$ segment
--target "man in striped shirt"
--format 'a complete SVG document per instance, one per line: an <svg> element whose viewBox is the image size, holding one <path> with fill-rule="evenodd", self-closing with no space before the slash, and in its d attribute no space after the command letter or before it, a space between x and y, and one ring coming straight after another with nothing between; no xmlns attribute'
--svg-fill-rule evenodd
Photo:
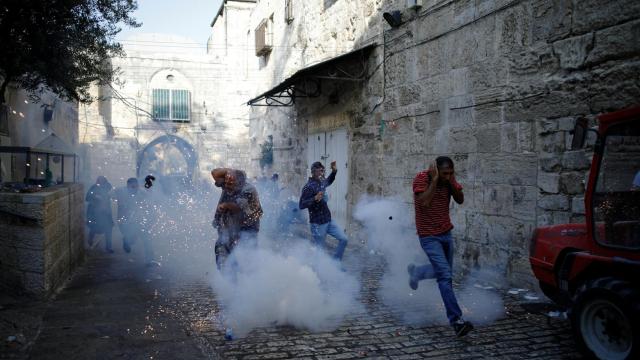
<svg viewBox="0 0 640 360"><path fill-rule="evenodd" d="M455 179L453 161L448 157L442 156L437 158L430 168L417 174L413 181L413 185L416 227L421 246L429 258L431 265L416 266L412 264L408 265L409 284L412 289L417 290L419 280L436 278L445 307L448 319L455 331L457 336L463 336L473 329L473 325L462 318L462 312L459 306L452 287L453 242L451 235L452 225L449 214L449 204L452 197L456 203L462 204L464 200L463 188Z"/></svg>

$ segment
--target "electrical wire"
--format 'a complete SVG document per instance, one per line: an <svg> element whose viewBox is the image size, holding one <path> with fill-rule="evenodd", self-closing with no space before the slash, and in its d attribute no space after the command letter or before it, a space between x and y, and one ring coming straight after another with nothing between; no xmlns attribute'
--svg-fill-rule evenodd
<svg viewBox="0 0 640 360"><path fill-rule="evenodd" d="M468 22L458 26L445 31L441 33L412 44L397 51L390 53L388 57L390 57L415 47L429 43L439 39L447 35L457 31L463 28L473 24L480 20L521 3L524 0L514 0L483 15L478 17L474 17L474 19ZM454 2L450 2L449 4Z"/></svg>
<svg viewBox="0 0 640 360"><path fill-rule="evenodd" d="M539 93L522 97L493 100L464 106L456 107L452 107L447 110L458 110L465 109L474 108L486 105L491 105L505 103L512 103L524 101L530 99L541 97L549 94L549 91ZM421 116L425 116L430 114L439 113L440 111L439 109L421 113L404 115L397 118L386 120L381 120L385 122L390 123L407 118L413 118Z"/></svg>

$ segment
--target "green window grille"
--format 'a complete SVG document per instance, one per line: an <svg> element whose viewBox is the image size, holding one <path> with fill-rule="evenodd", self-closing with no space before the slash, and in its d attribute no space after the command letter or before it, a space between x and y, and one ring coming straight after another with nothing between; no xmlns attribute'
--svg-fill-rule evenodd
<svg viewBox="0 0 640 360"><path fill-rule="evenodd" d="M164 89L153 89L152 93L153 101L153 114L155 120L166 121L190 121L190 94L188 90Z"/></svg>

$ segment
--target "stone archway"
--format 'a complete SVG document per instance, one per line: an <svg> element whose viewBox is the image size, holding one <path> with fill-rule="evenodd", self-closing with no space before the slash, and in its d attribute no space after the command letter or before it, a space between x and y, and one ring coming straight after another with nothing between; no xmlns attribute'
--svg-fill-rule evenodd
<svg viewBox="0 0 640 360"><path fill-rule="evenodd" d="M160 184L165 192L173 192L191 185L197 165L197 155L192 146L185 140L179 137L171 135L164 135L155 139L145 146L143 150L137 154L137 177L142 178L148 175L153 175Z"/></svg>

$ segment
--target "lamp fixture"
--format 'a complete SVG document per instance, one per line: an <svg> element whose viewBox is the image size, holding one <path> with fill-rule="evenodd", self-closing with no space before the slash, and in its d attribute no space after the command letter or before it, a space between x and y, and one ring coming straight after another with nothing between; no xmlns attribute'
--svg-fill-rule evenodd
<svg viewBox="0 0 640 360"><path fill-rule="evenodd" d="M401 14L399 10L396 10L392 11L383 13L383 17L388 24L393 28L395 28L399 27L402 23L401 18Z"/></svg>

